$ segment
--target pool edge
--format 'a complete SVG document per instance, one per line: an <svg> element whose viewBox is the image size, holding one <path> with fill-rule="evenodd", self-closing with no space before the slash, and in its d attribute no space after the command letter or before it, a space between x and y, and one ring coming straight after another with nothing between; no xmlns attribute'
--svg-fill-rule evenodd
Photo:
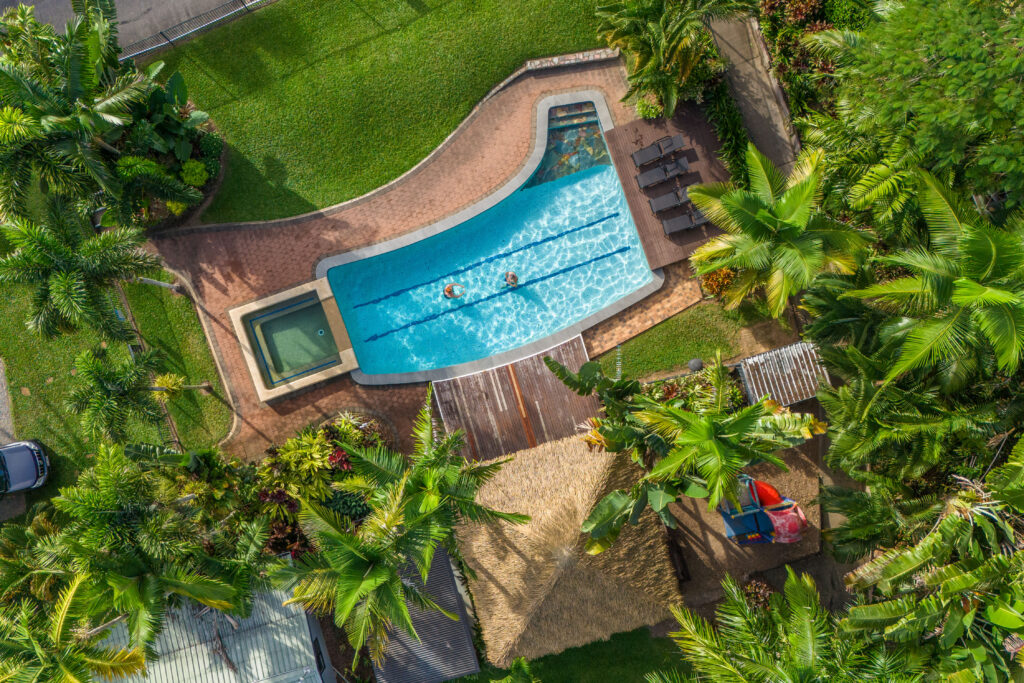
<svg viewBox="0 0 1024 683"><path fill-rule="evenodd" d="M625 310L654 293L664 285L665 277L662 269L652 270L652 281L583 319L550 335L510 350L472 361L437 369L404 373L366 374L357 368L351 371L351 378L358 384L370 386L416 383L451 379L512 363L552 348L572 339L591 327Z"/></svg>
<svg viewBox="0 0 1024 683"><path fill-rule="evenodd" d="M498 189L471 205L440 220L391 239L324 258L317 263L314 274L317 279L325 278L331 268L361 260L399 249L444 232L488 210L510 196L527 182L539 166L545 153L548 135L548 113L551 108L583 101L593 101L595 106L603 134L615 127L604 93L591 89L583 89L547 96L541 99L535 107L535 133L530 154L521 169ZM614 169L614 158L610 162Z"/></svg>

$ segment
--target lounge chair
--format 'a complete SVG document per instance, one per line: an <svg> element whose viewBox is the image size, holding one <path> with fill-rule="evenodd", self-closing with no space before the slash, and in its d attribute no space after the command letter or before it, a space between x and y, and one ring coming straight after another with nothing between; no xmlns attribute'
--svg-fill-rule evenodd
<svg viewBox="0 0 1024 683"><path fill-rule="evenodd" d="M692 212L694 220L694 227L698 227L703 225L709 222L709 220L698 208L692 208Z"/></svg>
<svg viewBox="0 0 1024 683"><path fill-rule="evenodd" d="M635 152L631 155L635 165L637 168L653 162L671 154L683 148L685 143L682 135L678 134L672 137L667 136L660 139L654 143Z"/></svg>
<svg viewBox="0 0 1024 683"><path fill-rule="evenodd" d="M636 176L637 181L640 189L645 189L674 178L689 170L688 163L684 157L673 162L644 172Z"/></svg>
<svg viewBox="0 0 1024 683"><path fill-rule="evenodd" d="M649 201L651 209L656 214L685 204L689 202L688 194L686 188L682 188L666 194L661 195L650 200Z"/></svg>
<svg viewBox="0 0 1024 683"><path fill-rule="evenodd" d="M670 235L674 233L693 229L695 225L689 214L682 214L682 215L662 221L664 231L666 235Z"/></svg>

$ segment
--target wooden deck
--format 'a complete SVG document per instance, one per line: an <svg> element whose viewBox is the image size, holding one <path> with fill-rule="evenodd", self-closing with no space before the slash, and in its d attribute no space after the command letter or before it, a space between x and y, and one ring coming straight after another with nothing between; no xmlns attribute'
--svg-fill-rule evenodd
<svg viewBox="0 0 1024 683"><path fill-rule="evenodd" d="M473 460L489 460L575 434L579 431L578 426L588 418L597 415L600 405L596 397L577 395L564 386L544 364L543 357L550 356L575 371L589 359L580 336L568 342L515 363L453 379L434 382L434 394L446 429L450 432L460 429L466 433L466 458Z"/></svg>
<svg viewBox="0 0 1024 683"><path fill-rule="evenodd" d="M649 199L687 185L728 180L729 174L717 156L720 145L710 124L699 107L691 103L680 103L674 119L638 120L618 126L605 133L608 146L623 187L650 266L653 270L685 259L708 237L719 232L711 224L692 230L666 236L661 223L662 219L673 217L685 212L683 208L667 211L655 216L649 205ZM682 133L688 150L685 154L691 171L673 181L660 184L646 190L639 189L635 176L638 172L630 158L633 152L663 137ZM654 163L643 169L654 168Z"/></svg>

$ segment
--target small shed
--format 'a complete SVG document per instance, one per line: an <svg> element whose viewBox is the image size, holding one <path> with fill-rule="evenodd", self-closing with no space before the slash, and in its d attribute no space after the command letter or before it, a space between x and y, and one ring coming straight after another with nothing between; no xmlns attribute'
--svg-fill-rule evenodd
<svg viewBox="0 0 1024 683"><path fill-rule="evenodd" d="M254 594L251 615L240 620L191 602L168 611L164 625L154 644L158 657L147 661L145 674L135 674L119 680L125 683L265 683L334 683L336 679L325 649L324 640L318 621L296 605L283 605L289 597L284 591L276 590ZM113 647L124 647L130 643L125 624L117 624L103 643Z"/></svg>
<svg viewBox="0 0 1024 683"><path fill-rule="evenodd" d="M807 342L799 342L752 356L741 361L739 365L740 375L748 401L754 403L766 395L783 406L790 406L816 396L821 381L829 382L828 374L814 345Z"/></svg>
<svg viewBox="0 0 1024 683"><path fill-rule="evenodd" d="M426 594L445 610L458 616L457 621L436 610L422 610L410 604L410 615L419 640L400 628L391 632L382 666L373 666L377 683L440 683L476 673L480 670L463 598L458 587L449 556L444 550L438 548L433 559L425 587ZM423 588L421 576L414 570L409 573L408 580Z"/></svg>

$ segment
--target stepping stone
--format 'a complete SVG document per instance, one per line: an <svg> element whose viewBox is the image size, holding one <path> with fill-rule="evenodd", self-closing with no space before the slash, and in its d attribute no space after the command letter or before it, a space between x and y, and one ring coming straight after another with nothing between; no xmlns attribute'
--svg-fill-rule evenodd
<svg viewBox="0 0 1024 683"><path fill-rule="evenodd" d="M21 393L25 396L30 396L31 392L29 388L27 387L22 387L21 389Z"/></svg>
<svg viewBox="0 0 1024 683"><path fill-rule="evenodd" d="M51 384L54 382L54 378L52 377L48 377L46 380L46 384Z"/></svg>

